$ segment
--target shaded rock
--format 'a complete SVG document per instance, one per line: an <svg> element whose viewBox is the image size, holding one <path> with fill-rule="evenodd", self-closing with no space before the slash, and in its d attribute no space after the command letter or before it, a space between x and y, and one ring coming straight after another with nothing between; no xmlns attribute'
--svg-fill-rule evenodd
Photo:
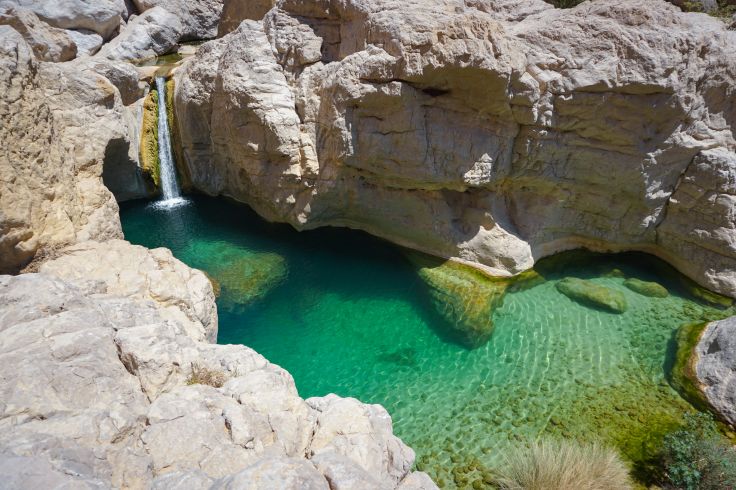
<svg viewBox="0 0 736 490"><path fill-rule="evenodd" d="M83 29L70 29L66 31L68 35L74 42L77 47L77 57L91 56L97 53L102 46L104 41L102 37L94 31Z"/></svg>
<svg viewBox="0 0 736 490"><path fill-rule="evenodd" d="M635 278L629 278L624 281L623 285L633 291L645 296L663 298L670 296L668 290L663 286L658 283L654 282L643 281Z"/></svg>
<svg viewBox="0 0 736 490"><path fill-rule="evenodd" d="M117 31L126 16L126 8L123 0L97 0L93 1L81 0L67 0L60 2L56 2L32 0L3 0L3 4L16 5L31 10L40 18L53 26L63 29L86 29L96 32L106 40L110 39Z"/></svg>
<svg viewBox="0 0 736 490"><path fill-rule="evenodd" d="M32 11L17 7L3 7L0 3L0 25L9 25L19 32L32 49L36 58L43 61L60 62L67 61L75 58L77 54L77 46L71 37L63 30L52 27L40 20Z"/></svg>
<svg viewBox="0 0 736 490"><path fill-rule="evenodd" d="M403 245L446 258L460 258L498 277L517 274L532 267L538 258L577 247L600 251L640 250L667 260L702 285L728 295L736 295L736 224L733 209L734 107L731 91L736 81L735 36L716 18L684 13L667 2L587 1L573 9L555 9L540 0L488 1L435 0L409 3L396 0L311 3L283 0L260 21L246 20L229 34L205 46L177 72L176 104L185 156L195 187L211 195L225 194L247 203L268 220L288 222L300 229L329 225L356 227Z"/></svg>
<svg viewBox="0 0 736 490"><path fill-rule="evenodd" d="M619 291L592 282L588 280L567 277L561 280L555 285L556 289L571 299L586 306L590 306L608 311L614 313L622 313L626 311L627 305L624 295Z"/></svg>

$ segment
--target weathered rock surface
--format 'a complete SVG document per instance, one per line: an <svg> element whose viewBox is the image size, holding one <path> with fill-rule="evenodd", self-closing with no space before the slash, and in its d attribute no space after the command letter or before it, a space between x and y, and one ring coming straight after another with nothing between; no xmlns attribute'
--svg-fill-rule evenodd
<svg viewBox="0 0 736 490"><path fill-rule="evenodd" d="M583 305L604 310L613 313L624 313L627 308L627 303L625 297L621 292L605 286L597 284L588 280L570 277L568 277L559 281L555 286L558 291L571 299Z"/></svg>
<svg viewBox="0 0 736 490"><path fill-rule="evenodd" d="M237 29L240 24L243 20L261 20L270 9L276 4L276 0L227 0L224 4L220 21L218 28L218 37L221 37Z"/></svg>
<svg viewBox="0 0 736 490"><path fill-rule="evenodd" d="M60 62L74 59L77 54L77 46L73 40L66 31L51 26L42 21L30 10L12 6L4 7L0 4L0 25L9 25L22 35L25 40L31 47L37 59L44 61Z"/></svg>
<svg viewBox="0 0 736 490"><path fill-rule="evenodd" d="M153 293L155 281L169 281L169 288L175 291L183 273L188 278L199 276L159 249L145 252L162 263L150 270L132 269L104 274L88 270L88 281L71 274L74 285L57 277L71 275L66 267L97 259L104 268L123 258L120 249L139 254L141 248L113 241L109 258L97 253L104 245L84 246L45 266L45 273L0 277L0 428L0 464L4 488L110 488L247 488L260 489L285 488L396 488L405 482L424 482L425 487L405 486L401 488L434 488L425 475L409 473L415 454L392 434L390 418L383 408L333 396L301 400L290 375L245 346L220 346L202 342L177 317L169 314L168 302ZM191 383L194 368L216 370L225 380L219 387ZM200 293L189 289L181 293L193 295L178 303L185 317ZM158 277L173 267L167 278ZM210 287L206 301L213 301Z"/></svg>
<svg viewBox="0 0 736 490"><path fill-rule="evenodd" d="M215 342L217 338L217 314L212 287L209 280L202 272L192 269L173 257L170 250L163 248L150 250L118 239L104 242L85 242L63 249L60 257L43 263L38 271L56 276L83 289L102 282L104 292L134 299L155 301L161 308L160 314L167 319L175 320L184 327L188 335L195 340Z"/></svg>
<svg viewBox="0 0 736 490"><path fill-rule="evenodd" d="M96 32L106 40L111 38L118 30L121 24L127 16L127 9L123 0L73 0L51 1L27 0L3 0L0 4L15 5L31 10L40 18L53 26L64 29L86 29Z"/></svg>
<svg viewBox="0 0 736 490"><path fill-rule="evenodd" d="M100 51L99 55L110 59L130 61L148 59L171 52L177 47L183 32L183 26L179 16L161 7L155 7L136 17L127 24L122 32L110 42L104 45Z"/></svg>
<svg viewBox="0 0 736 490"><path fill-rule="evenodd" d="M333 224L360 228L404 245L446 258L457 257L497 275L513 275L531 267L538 258L580 246L600 251L640 250L660 256L704 286L736 296L736 221L734 207L736 96L736 35L719 20L700 14L687 14L665 1L587 1L573 9L555 9L540 0L486 1L435 0L420 2L350 0L310 2L282 0L260 21L245 20L237 30L200 48L196 57L177 72L176 106L185 156L195 187L211 194L226 194L249 204L267 219L288 222L301 229Z"/></svg>
<svg viewBox="0 0 736 490"><path fill-rule="evenodd" d="M77 55L78 57L95 55L98 52L104 42L102 36L93 31L84 29L72 30L74 29L65 30L73 40L77 47Z"/></svg>
<svg viewBox="0 0 736 490"><path fill-rule="evenodd" d="M133 0L137 9L142 13L152 8L159 6L178 16L183 26L181 41L212 39L216 37L223 8L223 0Z"/></svg>
<svg viewBox="0 0 736 490"><path fill-rule="evenodd" d="M736 426L736 317L731 317L726 319L710 323L703 332L693 354L694 358L695 373L701 389L710 405L730 424Z"/></svg>
<svg viewBox="0 0 736 490"><path fill-rule="evenodd" d="M61 63L36 62L31 49L18 32L6 25L0 27L0 117L4 123L0 127L0 272L18 271L36 255L67 244L94 239L102 240L121 236L117 205L113 196L103 185L102 176L103 165L134 165L137 148L131 148L130 110L123 105L120 90L83 60ZM122 88L126 77L112 77Z"/></svg>

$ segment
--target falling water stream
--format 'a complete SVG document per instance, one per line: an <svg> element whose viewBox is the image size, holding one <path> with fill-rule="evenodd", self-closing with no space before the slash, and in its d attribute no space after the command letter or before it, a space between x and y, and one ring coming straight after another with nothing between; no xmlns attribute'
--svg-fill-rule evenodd
<svg viewBox="0 0 736 490"><path fill-rule="evenodd" d="M160 173L160 178L162 193L162 200L157 204L167 207L182 203L187 201L181 195L176 175L176 170L172 152L166 102L166 81L164 77L156 77L156 86L158 93L158 141Z"/></svg>

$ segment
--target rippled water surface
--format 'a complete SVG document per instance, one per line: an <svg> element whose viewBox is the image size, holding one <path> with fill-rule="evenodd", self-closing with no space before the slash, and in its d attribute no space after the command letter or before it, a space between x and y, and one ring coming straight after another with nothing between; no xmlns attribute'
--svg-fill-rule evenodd
<svg viewBox="0 0 736 490"><path fill-rule="evenodd" d="M264 223L247 208L224 200L196 197L188 205L168 210L137 203L124 205L121 213L126 239L149 247L168 246L181 261L206 271L219 286L220 343L244 343L291 372L303 397L334 393L384 405L393 416L395 433L418 452L418 467L430 473L443 488L464 487L483 480L508 447L548 435L602 440L619 448L629 458L640 459L659 434L692 408L667 384L669 365L674 355L673 334L680 325L724 314L688 298L676 275L659 273L661 264L649 257L635 255L554 260L539 268L545 280L509 293L492 317L496 328L489 343L470 351L455 340L443 317L436 313L426 287L400 249L362 233L335 229L298 233L287 226ZM624 293L629 309L623 314L608 313L577 304L555 290L556 281L567 276L586 278ZM672 292L668 298L647 298L624 287L622 276L658 281Z"/></svg>

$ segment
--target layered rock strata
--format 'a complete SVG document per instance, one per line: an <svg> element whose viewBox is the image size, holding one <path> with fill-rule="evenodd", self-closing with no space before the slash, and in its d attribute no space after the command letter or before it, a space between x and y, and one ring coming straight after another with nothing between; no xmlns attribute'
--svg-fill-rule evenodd
<svg viewBox="0 0 736 490"><path fill-rule="evenodd" d="M356 227L412 248L469 263L495 275L508 276L529 269L538 258L579 246L601 251L640 250L662 257L705 287L736 296L736 226L734 216L736 88L736 35L720 21L703 14L687 14L663 1L587 1L573 9L557 10L540 0L492 1L437 0L417 2L347 0L304 2L282 0L260 21L245 20L235 32L201 47L196 57L177 72L176 108L185 158L195 187L210 194L224 194L247 203L269 220L288 222L300 229L329 225Z"/></svg>
<svg viewBox="0 0 736 490"><path fill-rule="evenodd" d="M415 454L392 434L390 417L382 407L332 395L321 398L300 399L290 375L245 346L218 346L203 341L217 335L213 291L205 275L185 266L164 249L150 250L121 242L85 243L65 251L61 258L43 264L42 273L0 277L0 463L6 488L72 487L77 488L238 488L333 489L436 488L424 474L410 473ZM193 373L214 372L208 384Z"/></svg>

